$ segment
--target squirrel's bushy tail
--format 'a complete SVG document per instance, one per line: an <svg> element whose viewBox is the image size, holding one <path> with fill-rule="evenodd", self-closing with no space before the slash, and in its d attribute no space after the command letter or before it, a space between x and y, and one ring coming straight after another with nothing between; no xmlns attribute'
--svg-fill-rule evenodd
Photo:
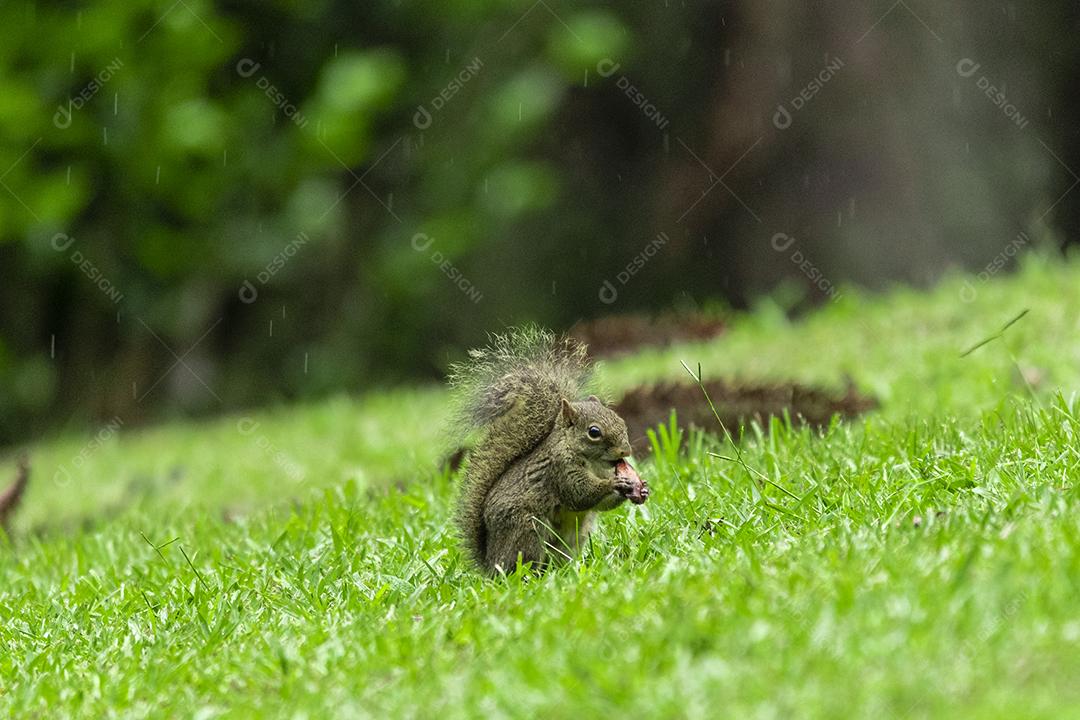
<svg viewBox="0 0 1080 720"><path fill-rule="evenodd" d="M480 437L469 455L460 490L455 519L459 533L469 553L478 564L484 566L487 540L483 516L485 501L491 488L513 463L539 445L553 428L562 397L574 401L583 392L591 376L585 346L568 337L557 337L552 333L531 326L492 336L489 347L471 351L469 360L451 367L450 381L456 396L456 427L463 435L479 431Z"/></svg>

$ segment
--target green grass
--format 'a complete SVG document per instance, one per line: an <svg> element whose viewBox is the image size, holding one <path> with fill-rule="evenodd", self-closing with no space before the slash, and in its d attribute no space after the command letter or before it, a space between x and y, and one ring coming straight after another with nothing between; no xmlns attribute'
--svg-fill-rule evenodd
<svg viewBox="0 0 1080 720"><path fill-rule="evenodd" d="M810 381L840 387L848 377L883 401L879 412L817 432L773 421L766 434L752 427L741 445L747 469L709 453L732 454L722 440L693 433L683 454L667 444L641 470L654 492L648 504L607 514L584 560L532 581L482 579L467 568L446 524L454 479L432 471L441 450L444 395L439 387L381 394L259 414L254 432L238 418L120 433L89 449L74 467L90 436L54 441L30 448L36 475L8 545L0 545L0 714L21 717L113 716L428 717L1067 717L1080 715L1080 512L1076 486L1080 465L1080 266L1033 259L1015 276L980 284L975 302L962 303L958 278L928 293L899 289L877 297L854 293L796 324L764 305L717 341L640 354L602 367L603 381L615 392L644 380L687 377L679 362L700 363L706 376ZM999 338L961 359L960 354L1026 308L1031 311ZM69 482L55 483L57 468L67 468Z"/></svg>

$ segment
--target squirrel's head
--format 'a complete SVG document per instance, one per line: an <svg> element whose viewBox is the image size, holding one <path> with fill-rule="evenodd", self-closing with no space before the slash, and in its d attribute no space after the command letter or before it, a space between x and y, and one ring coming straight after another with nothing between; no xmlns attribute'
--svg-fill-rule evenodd
<svg viewBox="0 0 1080 720"><path fill-rule="evenodd" d="M568 432L566 437L569 447L577 454L595 462L613 464L617 461L630 455L632 451L628 438L627 428L623 419L594 396L590 396L587 400L572 402L562 398L559 422Z"/></svg>

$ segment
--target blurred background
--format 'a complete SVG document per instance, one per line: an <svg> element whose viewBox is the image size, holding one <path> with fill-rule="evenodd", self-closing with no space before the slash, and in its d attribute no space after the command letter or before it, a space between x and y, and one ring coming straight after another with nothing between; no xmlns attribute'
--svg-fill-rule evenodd
<svg viewBox="0 0 1080 720"><path fill-rule="evenodd" d="M603 316L744 308L766 296L793 314L836 297L849 285L925 284L954 269L971 271L970 291L1033 248L1064 249L1080 221L1080 101L1077 97L1080 5L1062 0L1037 3L913 0L805 4L793 0L704 2L561 2L557 0L315 1L118 0L82 3L6 2L0 14L0 444L100 423L132 425L178 415L191 416L442 377L447 362L505 325L531 320L562 329Z"/></svg>

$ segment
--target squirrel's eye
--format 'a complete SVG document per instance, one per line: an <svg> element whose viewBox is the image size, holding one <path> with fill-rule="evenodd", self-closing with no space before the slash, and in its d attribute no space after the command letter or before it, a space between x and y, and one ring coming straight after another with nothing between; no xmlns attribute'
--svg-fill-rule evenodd
<svg viewBox="0 0 1080 720"><path fill-rule="evenodd" d="M598 426L593 425L588 428L587 433L590 439L599 440L602 436L602 432Z"/></svg>

